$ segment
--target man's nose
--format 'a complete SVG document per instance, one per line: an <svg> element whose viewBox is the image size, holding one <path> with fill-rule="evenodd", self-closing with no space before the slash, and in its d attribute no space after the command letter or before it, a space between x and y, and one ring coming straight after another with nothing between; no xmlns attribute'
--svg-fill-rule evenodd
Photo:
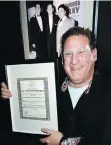
<svg viewBox="0 0 111 145"><path fill-rule="evenodd" d="M79 62L79 58L77 54L75 53L73 53L71 59L71 63L74 65L78 63Z"/></svg>

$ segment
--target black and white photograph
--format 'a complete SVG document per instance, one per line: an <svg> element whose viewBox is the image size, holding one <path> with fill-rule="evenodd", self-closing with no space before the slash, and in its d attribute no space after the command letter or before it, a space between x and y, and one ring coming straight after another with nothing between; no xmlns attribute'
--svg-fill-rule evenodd
<svg viewBox="0 0 111 145"><path fill-rule="evenodd" d="M64 33L69 29L72 27L77 26L81 26L88 27L92 30L93 9L93 1L83 1L79 0L75 1L70 0L68 1L57 1L53 0L55 1L21 1L20 4L21 24L21 28L23 37L24 51L24 55L25 59L26 59L49 60L54 61L61 56L61 38ZM90 8L90 12L89 14L89 10Z"/></svg>

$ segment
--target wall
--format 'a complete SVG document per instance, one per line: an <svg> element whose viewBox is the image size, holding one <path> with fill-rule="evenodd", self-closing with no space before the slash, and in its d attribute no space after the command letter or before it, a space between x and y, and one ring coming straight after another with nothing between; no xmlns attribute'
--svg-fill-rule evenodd
<svg viewBox="0 0 111 145"><path fill-rule="evenodd" d="M0 33L1 37L0 42L0 61L1 73L3 74L0 74L1 77L0 80L3 80L4 78L4 71L2 71L3 65L5 64L16 63L20 61L24 60L23 49L21 30L19 15L19 2L0 2Z"/></svg>
<svg viewBox="0 0 111 145"><path fill-rule="evenodd" d="M98 22L97 33L97 39L98 55L98 67L101 72L102 73L103 73L108 76L111 77L111 42L110 44L111 40L111 1L100 1L99 4Z"/></svg>

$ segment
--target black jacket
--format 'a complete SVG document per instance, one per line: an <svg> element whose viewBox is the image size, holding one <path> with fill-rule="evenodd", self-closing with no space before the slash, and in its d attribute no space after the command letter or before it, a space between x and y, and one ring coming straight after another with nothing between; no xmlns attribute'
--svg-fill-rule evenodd
<svg viewBox="0 0 111 145"><path fill-rule="evenodd" d="M37 57L41 59L41 60L44 59L45 55L46 57L46 38L44 37L45 33L45 21L43 16L41 15L42 24L43 28L43 31L41 31L38 21L36 17L36 16L31 18L29 24L29 30L28 28L29 32L29 39L30 51L32 51L32 50L37 52ZM32 44L35 44L36 46L34 49L32 46Z"/></svg>
<svg viewBox="0 0 111 145"><path fill-rule="evenodd" d="M82 96L80 98L74 110L73 109L72 104L68 90L68 89L64 92L61 91L59 95L58 102L59 123L59 130L64 134L66 138L69 137L77 137L81 136L82 138L80 145L111 145L111 80L99 74L95 74L93 79L91 87L89 91L89 93L84 92Z"/></svg>

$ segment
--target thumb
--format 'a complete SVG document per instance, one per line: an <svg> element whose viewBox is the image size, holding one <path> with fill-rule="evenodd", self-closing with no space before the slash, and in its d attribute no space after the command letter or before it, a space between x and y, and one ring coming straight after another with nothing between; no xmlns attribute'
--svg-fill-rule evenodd
<svg viewBox="0 0 111 145"><path fill-rule="evenodd" d="M3 83L2 81L1 86L6 89L7 89L7 87L4 81Z"/></svg>
<svg viewBox="0 0 111 145"><path fill-rule="evenodd" d="M53 132L54 131L49 129L43 128L42 127L41 131L47 134L51 135Z"/></svg>

